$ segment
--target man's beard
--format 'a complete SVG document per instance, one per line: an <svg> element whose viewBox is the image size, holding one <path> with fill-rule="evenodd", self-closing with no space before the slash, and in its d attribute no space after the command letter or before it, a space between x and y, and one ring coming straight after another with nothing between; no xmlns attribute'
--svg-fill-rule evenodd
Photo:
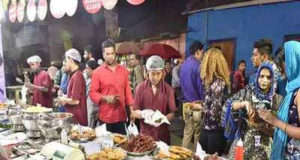
<svg viewBox="0 0 300 160"><path fill-rule="evenodd" d="M113 65L115 62L115 60L110 61L109 59L107 62L106 60L107 65Z"/></svg>

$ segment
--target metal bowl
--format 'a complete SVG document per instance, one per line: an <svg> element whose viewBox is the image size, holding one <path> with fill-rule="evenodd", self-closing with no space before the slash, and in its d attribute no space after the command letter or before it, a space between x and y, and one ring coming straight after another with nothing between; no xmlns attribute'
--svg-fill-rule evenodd
<svg viewBox="0 0 300 160"><path fill-rule="evenodd" d="M68 121L73 115L69 113L40 113L38 117L38 126L42 133L45 138L50 139L59 139L62 129L68 128L68 124L69 125Z"/></svg>
<svg viewBox="0 0 300 160"><path fill-rule="evenodd" d="M9 116L9 118L10 122L14 125L22 125L22 116L20 115L13 115Z"/></svg>
<svg viewBox="0 0 300 160"><path fill-rule="evenodd" d="M41 128L41 132L44 137L48 139L59 139L61 134L61 130L63 129L60 128Z"/></svg>
<svg viewBox="0 0 300 160"><path fill-rule="evenodd" d="M38 131L39 130L38 123L37 119L30 120L26 119L23 119L22 122L24 126L26 129L26 130L31 131Z"/></svg>
<svg viewBox="0 0 300 160"><path fill-rule="evenodd" d="M64 112L52 112L54 113L49 113L48 115L58 120L64 120L64 121L69 119L73 117L73 114Z"/></svg>
<svg viewBox="0 0 300 160"><path fill-rule="evenodd" d="M128 155L136 157L142 157L150 154L156 149L154 149L144 152L132 152L126 151Z"/></svg>

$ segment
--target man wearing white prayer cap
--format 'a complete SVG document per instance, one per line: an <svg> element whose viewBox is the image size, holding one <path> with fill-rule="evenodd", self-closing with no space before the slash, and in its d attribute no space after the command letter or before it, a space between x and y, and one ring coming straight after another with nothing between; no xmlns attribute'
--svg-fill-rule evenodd
<svg viewBox="0 0 300 160"><path fill-rule="evenodd" d="M173 89L170 85L165 82L163 78L164 77L165 61L159 56L155 55L150 57L149 57L146 63L146 67L148 76L148 79L142 82L137 86L135 95L133 108L134 108L133 114L134 118L141 119L147 119L152 116L157 110L161 112L170 122L175 114L176 109L175 100ZM170 145L170 138L169 125L165 123L158 125L149 124L144 121L140 121L140 133L149 135L153 137L157 141L162 141ZM158 122L159 124L163 119L163 118Z"/></svg>
<svg viewBox="0 0 300 160"><path fill-rule="evenodd" d="M31 71L34 75L34 79L33 84L30 82L25 82L26 87L33 91L33 97L32 104L35 105L40 104L41 106L48 107L52 107L52 94L51 90L53 86L53 84L47 72L41 69L41 63L42 61L40 57L36 55L32 56L27 59L27 63L29 64Z"/></svg>
<svg viewBox="0 0 300 160"><path fill-rule="evenodd" d="M73 48L66 51L65 55L66 59L66 68L70 69L69 70L70 76L67 92L67 95L68 99L63 99L59 100L59 103L65 107L66 111L67 112L72 113L74 117L79 123L81 125L87 126L88 122L87 117L87 113L86 100L87 102L86 93L86 83L83 75L79 67L79 65L82 59L80 54L78 50L77 50Z"/></svg>

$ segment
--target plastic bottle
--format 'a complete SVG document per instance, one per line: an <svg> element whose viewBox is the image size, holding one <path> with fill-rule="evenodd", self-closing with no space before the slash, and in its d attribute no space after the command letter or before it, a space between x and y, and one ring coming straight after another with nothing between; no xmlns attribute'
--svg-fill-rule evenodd
<svg viewBox="0 0 300 160"><path fill-rule="evenodd" d="M235 151L235 158L233 159L238 160L243 160L244 154L243 142L240 138L239 141L238 140L237 145Z"/></svg>

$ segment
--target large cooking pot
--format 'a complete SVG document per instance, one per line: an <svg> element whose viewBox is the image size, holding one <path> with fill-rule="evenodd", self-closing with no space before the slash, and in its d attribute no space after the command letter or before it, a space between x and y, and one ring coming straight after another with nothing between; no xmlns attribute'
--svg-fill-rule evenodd
<svg viewBox="0 0 300 160"><path fill-rule="evenodd" d="M38 122L38 126L42 133L45 138L50 139L59 139L62 129L69 128L70 126L69 120L73 117L73 115L69 113L64 113L56 112L58 113L53 112L55 113L41 113L39 116Z"/></svg>
<svg viewBox="0 0 300 160"><path fill-rule="evenodd" d="M18 107L10 107L8 110L8 117L10 121L13 125L22 125L22 108Z"/></svg>

